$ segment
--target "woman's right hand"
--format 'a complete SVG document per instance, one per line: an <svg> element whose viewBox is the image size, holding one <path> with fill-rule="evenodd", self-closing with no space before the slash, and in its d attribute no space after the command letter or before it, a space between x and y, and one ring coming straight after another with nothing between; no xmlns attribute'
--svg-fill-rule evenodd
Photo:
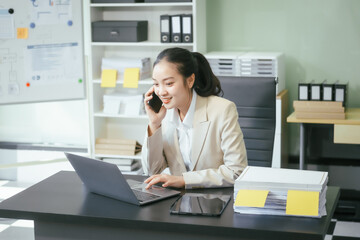
<svg viewBox="0 0 360 240"><path fill-rule="evenodd" d="M148 132L148 136L150 136L159 128L160 128L162 120L165 118L166 112L166 108L163 106L161 107L159 112L157 113L154 111L148 103L148 101L152 99L153 98L152 94L154 91L154 86L152 86L145 94L144 98L144 102L145 110L149 118L149 125Z"/></svg>

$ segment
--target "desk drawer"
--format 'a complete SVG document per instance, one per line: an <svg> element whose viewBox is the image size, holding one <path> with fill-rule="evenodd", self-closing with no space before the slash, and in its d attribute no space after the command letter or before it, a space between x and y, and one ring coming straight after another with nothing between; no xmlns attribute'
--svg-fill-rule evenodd
<svg viewBox="0 0 360 240"><path fill-rule="evenodd" d="M334 143L353 144L360 144L360 125L336 125L335 123L334 128Z"/></svg>

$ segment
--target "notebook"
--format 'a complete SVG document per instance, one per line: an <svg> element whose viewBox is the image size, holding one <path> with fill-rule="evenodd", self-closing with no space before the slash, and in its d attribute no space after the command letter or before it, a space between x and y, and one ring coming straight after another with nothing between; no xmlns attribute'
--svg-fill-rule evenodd
<svg viewBox="0 0 360 240"><path fill-rule="evenodd" d="M101 195L137 205L143 205L157 201L180 194L181 192L153 185L149 190L145 189L147 184L142 182L129 179L126 179L116 165L98 160L68 153L64 153L79 177L89 191Z"/></svg>

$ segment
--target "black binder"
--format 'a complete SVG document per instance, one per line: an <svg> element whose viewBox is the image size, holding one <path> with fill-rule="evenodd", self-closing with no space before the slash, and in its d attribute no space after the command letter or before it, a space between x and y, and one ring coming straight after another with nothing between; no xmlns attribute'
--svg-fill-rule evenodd
<svg viewBox="0 0 360 240"><path fill-rule="evenodd" d="M310 85L311 90L310 91L310 100L315 101L321 101L321 87L322 87L320 83L315 83L313 80Z"/></svg>
<svg viewBox="0 0 360 240"><path fill-rule="evenodd" d="M333 101L334 99L334 84L327 83L327 80L325 80L322 84L322 100L325 101Z"/></svg>
<svg viewBox="0 0 360 240"><path fill-rule="evenodd" d="M310 84L308 83L299 83L298 86L298 100L301 100L306 101L310 100Z"/></svg>
<svg viewBox="0 0 360 240"><path fill-rule="evenodd" d="M178 43L182 41L182 15L174 15L172 16L171 17L171 36L172 42Z"/></svg>
<svg viewBox="0 0 360 240"><path fill-rule="evenodd" d="M343 102L343 103L344 108L346 104L347 88L347 83L345 84L340 84L338 80L334 85L334 100L337 101Z"/></svg>
<svg viewBox="0 0 360 240"><path fill-rule="evenodd" d="M186 14L182 15L182 42L187 43L193 42L193 35L192 18L192 14Z"/></svg>
<svg viewBox="0 0 360 240"><path fill-rule="evenodd" d="M160 18L160 26L161 38L161 42L166 43L171 42L171 16L169 15L161 15Z"/></svg>

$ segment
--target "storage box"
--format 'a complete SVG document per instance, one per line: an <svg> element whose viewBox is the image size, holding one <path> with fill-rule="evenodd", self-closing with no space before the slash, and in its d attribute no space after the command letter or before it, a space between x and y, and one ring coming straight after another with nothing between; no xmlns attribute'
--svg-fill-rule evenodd
<svg viewBox="0 0 360 240"><path fill-rule="evenodd" d="M91 0L92 3L133 3L144 2L144 0Z"/></svg>
<svg viewBox="0 0 360 240"><path fill-rule="evenodd" d="M95 42L138 42L147 40L148 30L148 21L99 21L92 23L92 41Z"/></svg>

